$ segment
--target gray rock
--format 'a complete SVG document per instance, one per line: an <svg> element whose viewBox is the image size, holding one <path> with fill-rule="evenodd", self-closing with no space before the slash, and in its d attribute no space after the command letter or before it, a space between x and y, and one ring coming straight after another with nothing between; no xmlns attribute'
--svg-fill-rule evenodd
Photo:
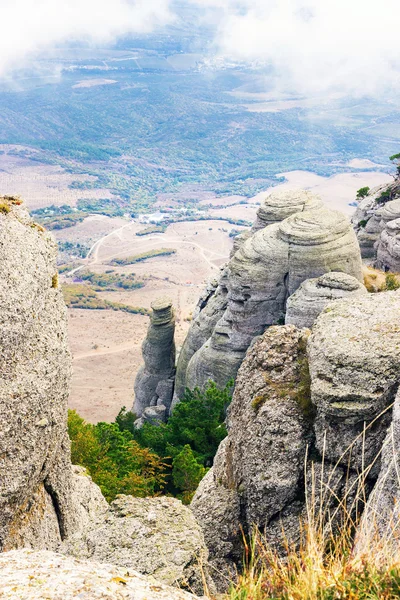
<svg viewBox="0 0 400 600"><path fill-rule="evenodd" d="M400 272L400 218L387 222L385 227L381 233L378 241L376 245L376 266L380 269L387 271Z"/></svg>
<svg viewBox="0 0 400 600"><path fill-rule="evenodd" d="M394 216L389 220L387 213L382 220L382 213L388 205L392 204L394 198L398 197L400 193L400 183L396 181L388 185L386 184L378 186L370 190L369 194L359 202L356 210L352 218L352 224L356 233L359 242L362 258L371 258L376 256L376 252L375 245L378 241L381 233L385 226L386 221L398 218ZM389 193L390 200L378 201L383 193Z"/></svg>
<svg viewBox="0 0 400 600"><path fill-rule="evenodd" d="M400 492L400 387L393 408L393 418L385 439L382 450L381 469L377 482L368 500L356 538L356 552L360 555L373 551L377 557L378 553L382 553L380 558L387 560L389 556L396 557L398 553L400 534L400 509L398 500Z"/></svg>
<svg viewBox="0 0 400 600"><path fill-rule="evenodd" d="M175 373L175 345L174 341L175 317L171 300L161 298L152 303L152 309L151 322L145 339L142 345L142 352L144 363L137 375L134 386L135 396L133 411L140 418L146 408L156 405L159 397L157 390L162 394L161 399L168 411L172 401L173 388L170 383Z"/></svg>
<svg viewBox="0 0 400 600"><path fill-rule="evenodd" d="M8 208L8 213L0 212L0 413L2 417L0 425L0 548L11 549L25 544L41 548L55 549L60 540L76 528L76 517L71 498L72 488L72 475L70 467L70 449L66 423L71 365L67 336L67 312L58 281L56 264L57 248L52 236L34 224L25 210L18 205L18 200L9 197L0 199Z"/></svg>
<svg viewBox="0 0 400 600"><path fill-rule="evenodd" d="M355 297L368 294L365 286L352 276L345 273L335 272L331 272L325 274L318 278L314 279L309 279L302 283L298 290L287 299L285 323L295 325L300 328L304 327L311 328L319 314L333 301L346 297Z"/></svg>
<svg viewBox="0 0 400 600"><path fill-rule="evenodd" d="M184 506L179 500L167 497L153 498L137 498L121 495L110 505L106 514L92 520L78 533L67 540L63 546L63 552L79 558L88 559L101 562L107 562L154 577L163 583L183 587L196 593L203 593L202 568L207 577L207 553L202 532L189 508Z"/></svg>
<svg viewBox="0 0 400 600"><path fill-rule="evenodd" d="M361 258L356 237L347 219L339 213L323 208L296 213L281 222L265 227L246 240L227 265L227 307L222 317L216 324L210 337L192 357L187 366L185 381L187 388L202 387L211 379L221 387L234 378L247 350L253 339L264 332L268 326L284 322L287 297L294 293L303 281L311 277L318 277L329 271L342 271L362 281Z"/></svg>
<svg viewBox="0 0 400 600"><path fill-rule="evenodd" d="M393 401L400 377L400 292L386 292L337 301L327 308L317 319L308 345L312 386L312 401L316 408L317 414L314 426L316 437L316 447L325 458L335 464L337 460L346 467L350 464L355 470L370 465L379 453L390 421L390 412L386 412L363 437L363 429L382 413ZM377 473L380 464L376 462L372 473ZM351 458L347 449L352 445Z"/></svg>
<svg viewBox="0 0 400 600"><path fill-rule="evenodd" d="M102 519L107 511L109 506L101 492L99 486L94 483L87 471L84 467L72 465L73 481L73 498L78 520L78 531L85 527L90 521Z"/></svg>
<svg viewBox="0 0 400 600"><path fill-rule="evenodd" d="M219 447L212 471L208 473L195 495L191 507L203 530L211 556L211 564L223 569L227 577L241 556L242 531L251 532L253 525L264 528L295 499L301 489L304 476L304 461L307 445L312 439L312 415L310 411L308 370L306 356L307 330L300 330L291 326L270 327L248 352L238 374L234 396L228 414L228 436ZM221 576L218 581L219 587L223 590L223 580Z"/></svg>
<svg viewBox="0 0 400 600"><path fill-rule="evenodd" d="M216 324L220 319L225 311L227 303L226 271L222 271L219 279L208 285L205 291L201 297L195 310L192 322L178 358L176 373L174 397L171 409L173 408L182 396L187 386L186 377L186 373L189 362L194 355L210 337Z"/></svg>
<svg viewBox="0 0 400 600"><path fill-rule="evenodd" d="M112 565L79 560L52 552L25 550L6 552L0 555L1 598L7 600L68 600L77 598L85 600L195 600L195 596L184 591L161 584L149 577L145 577L132 570L123 569Z"/></svg>
<svg viewBox="0 0 400 600"><path fill-rule="evenodd" d="M267 226L281 221L295 213L318 208L322 208L324 206L321 198L317 195L305 190L300 189L298 190L286 190L278 192L273 192L262 201L261 205L257 212L256 220L252 228L253 233Z"/></svg>

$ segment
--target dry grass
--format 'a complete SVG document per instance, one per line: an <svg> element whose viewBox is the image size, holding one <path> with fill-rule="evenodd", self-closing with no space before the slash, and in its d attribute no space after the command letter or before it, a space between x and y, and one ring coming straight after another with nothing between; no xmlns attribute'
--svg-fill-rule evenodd
<svg viewBox="0 0 400 600"><path fill-rule="evenodd" d="M364 283L365 286L370 293L376 293L400 288L400 274L398 273L385 272L368 266L363 267Z"/></svg>
<svg viewBox="0 0 400 600"><path fill-rule="evenodd" d="M332 486L335 471L339 464L339 460L334 469L323 475L324 467L322 463L322 473L311 468L311 485L307 494L305 513L300 523L300 542L295 545L286 541L286 557L279 556L259 531L255 531L250 544L245 543L245 569L228 596L229 600L263 600L270 599L293 600L391 600L400 597L400 544L396 543L399 523L395 523L390 533L384 539L377 534L377 527L371 526L369 513L367 527L364 522L363 534L354 545L354 531L359 531L362 514L366 499L366 479L373 465L364 468L356 479L348 485L344 497L338 498ZM375 423L376 419L359 435L365 439L365 431ZM357 441L356 439L340 460L349 452Z"/></svg>

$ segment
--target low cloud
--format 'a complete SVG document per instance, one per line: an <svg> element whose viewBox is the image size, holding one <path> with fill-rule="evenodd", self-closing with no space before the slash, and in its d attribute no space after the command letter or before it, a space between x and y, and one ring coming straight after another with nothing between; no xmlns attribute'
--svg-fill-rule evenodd
<svg viewBox="0 0 400 600"><path fill-rule="evenodd" d="M268 83L277 92L315 96L340 94L381 96L400 92L400 65L397 36L400 17L397 0L291 0L186 0L186 4L197 5L199 20L213 21L216 33L210 50L220 57L250 63L262 63L273 69ZM0 21L2 25L0 40L0 75L5 75L39 53L48 52L57 44L74 40L92 43L112 43L122 35L150 32L179 18L179 8L184 2L173 0L0 0Z"/></svg>
<svg viewBox="0 0 400 600"><path fill-rule="evenodd" d="M173 17L169 9L169 0L0 0L0 22L2 26L0 40L0 75L7 76L13 69L21 67L40 53L45 53L60 43L76 41L91 43L111 43L121 36L129 34L150 32L155 28L171 21Z"/></svg>
<svg viewBox="0 0 400 600"><path fill-rule="evenodd" d="M260 61L273 66L275 87L282 91L308 95L332 94L375 95L399 91L400 77L397 34L400 18L400 13L397 0L319 0L194 0L194 3L206 10L218 4L218 33L214 43L218 52L228 58L247 62Z"/></svg>

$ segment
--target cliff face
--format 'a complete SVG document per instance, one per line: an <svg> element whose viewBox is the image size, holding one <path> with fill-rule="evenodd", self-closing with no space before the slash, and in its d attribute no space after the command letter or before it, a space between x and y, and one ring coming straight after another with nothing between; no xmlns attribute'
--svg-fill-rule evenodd
<svg viewBox="0 0 400 600"><path fill-rule="evenodd" d="M252 232L242 237L235 247L236 251L222 274L215 291L204 305L190 329L177 365L177 383L175 402L184 388L202 387L211 379L222 387L236 374L248 348L254 339L272 325L284 322L287 300L305 280L323 275L329 271L340 271L362 281L360 253L355 235L347 219L340 213L326 209L319 198L307 192L298 191L268 196L260 208ZM211 331L209 337L204 341L205 335Z"/></svg>
<svg viewBox="0 0 400 600"><path fill-rule="evenodd" d="M337 499L355 493L359 472L366 467L365 495L372 488L380 471L379 455L391 418L390 408L400 383L400 292L388 292L338 300L328 306L317 319L310 337L308 329L298 329L292 325L269 328L248 352L238 374L233 400L228 415L228 436L220 446L213 467L202 481L192 503L192 508L203 528L213 564L222 574L217 584L224 590L224 575L231 573L242 554L242 529L250 533L255 524L279 551L283 551L282 531L287 541L297 542L300 535L299 519L306 516L306 492L329 488L329 494L324 493L324 510L337 506ZM394 491L389 489L386 495L378 494L379 501L385 504L386 512L395 515ZM386 471L395 469L386 452L383 459Z"/></svg>
<svg viewBox="0 0 400 600"><path fill-rule="evenodd" d="M112 584L112 577L120 578L118 568L78 562L52 553L40 553L39 550L57 550L64 553L74 553L80 548L80 554L105 561L111 560L123 567L134 567L176 585L191 587L203 593L202 570L208 559L202 533L191 512L177 500L156 498L149 500L125 497L110 507L83 468L71 466L69 439L67 433L67 406L71 368L71 356L68 348L66 307L59 287L56 265L57 247L52 237L32 221L17 199L0 197L0 544L1 578L0 587L10 592L9 598L38 598L37 589L29 586L33 578L48 586L46 597L71 597L76 593L85 598L101 597L116 598L190 598L187 594L172 591L138 576L127 577L126 588ZM163 328L160 353L160 334L157 338L159 354L148 352L147 367L162 360L163 374L168 375L174 367L173 329L174 324L171 306L156 304L152 324L157 334ZM152 331L146 347L150 348L154 338ZM31 547L34 553L16 550Z"/></svg>
<svg viewBox="0 0 400 600"><path fill-rule="evenodd" d="M3 198L0 202L5 208L0 213L0 410L2 416L0 426L0 546L3 550L27 544L52 549L75 528L75 517L71 502L72 475L69 466L69 441L66 428L67 403L71 368L71 357L68 349L66 308L59 288L56 264L57 247L50 235L34 224L27 213L17 204L19 200Z"/></svg>

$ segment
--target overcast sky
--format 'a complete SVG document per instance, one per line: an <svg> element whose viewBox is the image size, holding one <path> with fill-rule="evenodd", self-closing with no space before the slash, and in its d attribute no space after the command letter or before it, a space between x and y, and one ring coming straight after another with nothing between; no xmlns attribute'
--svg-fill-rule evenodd
<svg viewBox="0 0 400 600"><path fill-rule="evenodd" d="M382 95L400 89L397 33L400 25L400 6L396 0L217 0L185 0L199 6L199 19L209 7L218 6L220 10L212 12L217 32L212 46L215 52L231 59L246 61L265 61L272 64L279 75L276 82L277 91L303 93L307 95L341 93ZM50 50L58 42L74 39L95 43L111 43L123 34L149 32L173 21L175 17L170 0L0 0L0 21L2 25L0 40L0 75L7 75L39 51Z"/></svg>

